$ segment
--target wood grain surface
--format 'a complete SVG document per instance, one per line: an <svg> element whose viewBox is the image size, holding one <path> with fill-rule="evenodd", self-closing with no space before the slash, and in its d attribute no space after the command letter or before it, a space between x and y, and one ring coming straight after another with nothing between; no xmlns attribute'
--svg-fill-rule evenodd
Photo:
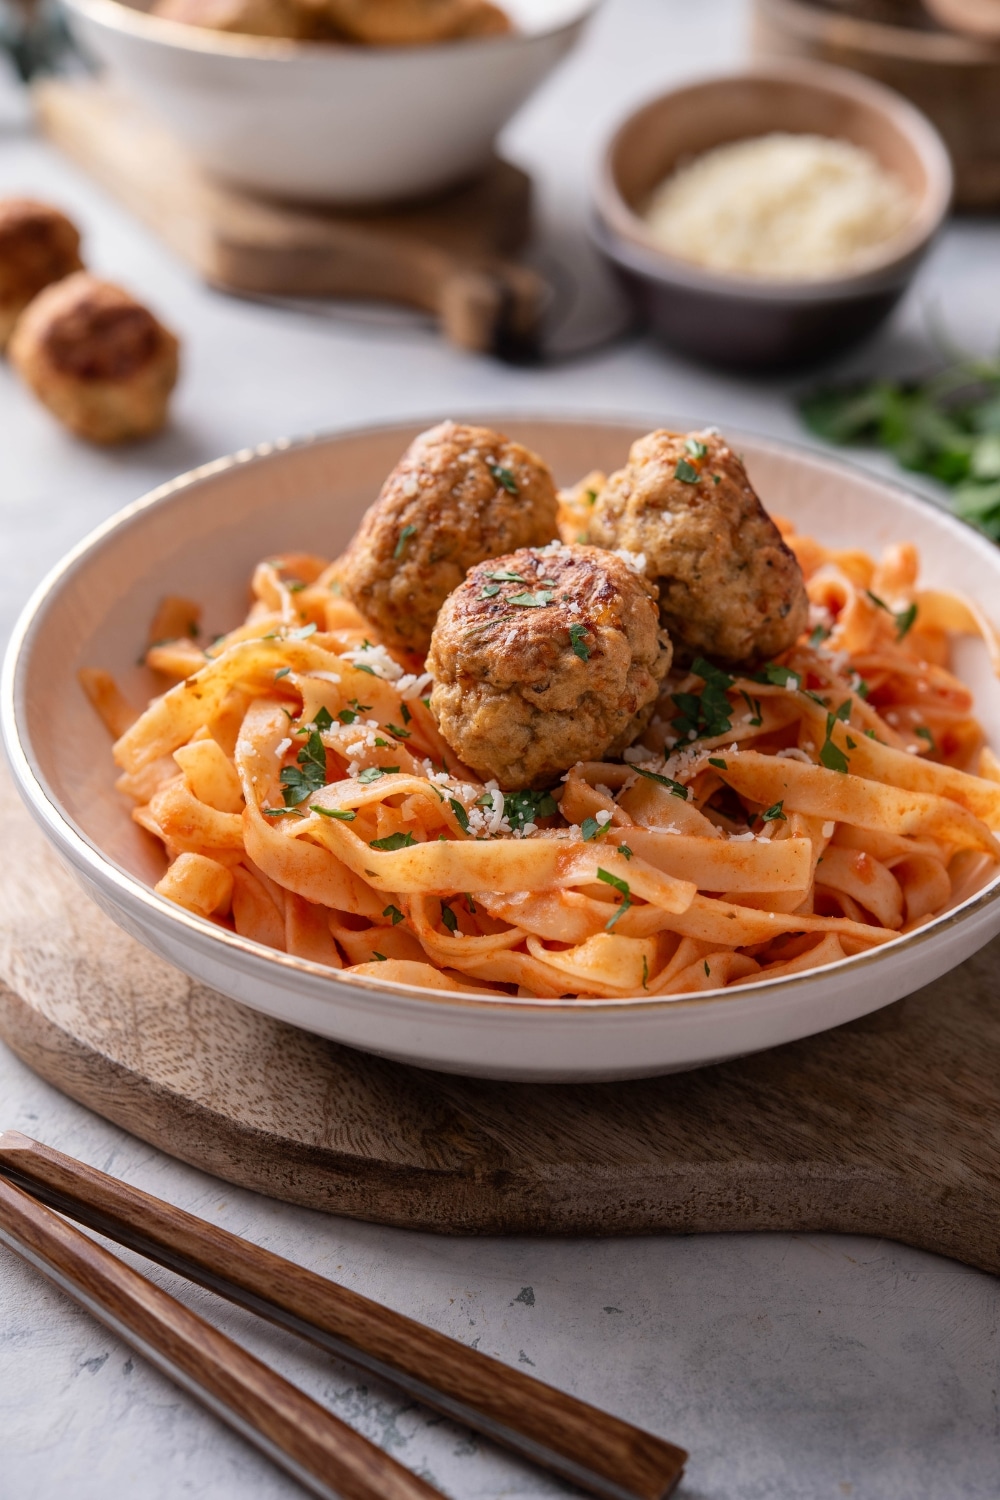
<svg viewBox="0 0 1000 1500"><path fill-rule="evenodd" d="M45 135L138 217L211 284L242 293L382 299L403 303L436 314L449 341L466 349L516 354L528 351L548 294L542 279L512 258L522 249L531 228L531 183L524 171L499 159L481 179L427 202L395 208L352 212L284 203L251 195L212 179L196 167L165 131L103 85L81 80L46 79L33 88L36 116Z"/></svg>
<svg viewBox="0 0 1000 1500"><path fill-rule="evenodd" d="M258 1015L181 975L121 931L81 893L22 809L5 772L0 779L0 823L6 836L0 870L0 1036L32 1068L66 1093L158 1148L229 1181L305 1206L394 1225L453 1233L619 1233L751 1230L842 1231L886 1236L1000 1273L1000 941L915 996L844 1028L760 1055L693 1073L618 1084L545 1086L468 1080L411 1069L343 1048Z"/></svg>

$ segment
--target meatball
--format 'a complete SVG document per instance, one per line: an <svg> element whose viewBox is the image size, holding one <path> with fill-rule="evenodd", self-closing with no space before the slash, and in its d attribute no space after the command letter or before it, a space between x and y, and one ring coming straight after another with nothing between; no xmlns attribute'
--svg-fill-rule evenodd
<svg viewBox="0 0 1000 1500"><path fill-rule="evenodd" d="M481 0L379 0L375 5L369 0L325 0L331 20L349 38L367 44L395 46L430 44L472 34L484 34L510 29L508 20L496 7Z"/></svg>
<svg viewBox="0 0 1000 1500"><path fill-rule="evenodd" d="M161 18L184 24L231 33L297 40L321 39L325 33L323 18L319 12L295 0L156 0L150 12Z"/></svg>
<svg viewBox="0 0 1000 1500"><path fill-rule="evenodd" d="M11 342L10 355L15 370L56 417L78 435L98 443L115 443L151 434L164 425L168 400L178 374L178 340L142 305L121 288L80 271L40 293L19 320Z"/></svg>
<svg viewBox="0 0 1000 1500"><path fill-rule="evenodd" d="M20 313L43 288L81 268L79 233L71 221L54 207L28 199L14 198L0 201L0 349L5 348Z"/></svg>
<svg viewBox="0 0 1000 1500"><path fill-rule="evenodd" d="M620 556L590 546L556 544L543 549L526 549L478 565L442 605L426 664L435 679L430 705L445 739L468 766L505 790L547 787L579 760L621 754L648 722L672 657L669 639L659 623L655 589Z"/></svg>
<svg viewBox="0 0 1000 1500"><path fill-rule="evenodd" d="M545 544L556 535L557 496L552 476L543 461L524 447L491 430L446 422L418 436L386 481L379 498L369 510L343 561L341 577L345 592L385 643L424 655L441 605L472 565L522 547Z"/></svg>
<svg viewBox="0 0 1000 1500"><path fill-rule="evenodd" d="M768 659L792 646L808 623L808 601L801 569L751 486L742 461L712 429L686 435L661 430L650 433L632 445L627 466L609 477L594 506L588 530L591 543L644 554L647 574L659 585L661 618L682 657L687 661L700 654L731 665Z"/></svg>

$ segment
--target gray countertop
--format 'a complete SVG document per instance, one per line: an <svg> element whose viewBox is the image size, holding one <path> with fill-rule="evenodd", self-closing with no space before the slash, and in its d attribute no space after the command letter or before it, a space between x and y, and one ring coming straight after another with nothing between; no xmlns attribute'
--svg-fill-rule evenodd
<svg viewBox="0 0 1000 1500"><path fill-rule="evenodd" d="M835 1236L740 1235L626 1240L442 1239L312 1214L235 1190L164 1157L54 1092L0 1046L0 1126L18 1128L156 1193L683 1444L692 1451L683 1500L993 1500L1000 1488L1000 1404L996 1366L1000 1289L991 1277L893 1244ZM725 377L685 365L643 341L627 341L556 369L516 370L454 352L414 322L309 316L212 294L103 194L31 136L13 86L0 86L0 193L27 192L62 203L85 227L89 263L144 295L184 338L184 375L170 432L146 446L106 454L75 443L0 369L0 638L44 569L97 522L156 483L203 460L276 436L379 420L479 409L668 414L805 440L790 401L796 382ZM275 1500L302 1492L5 1250L0 1255L0 1497L4 1500L103 1500L120 1495L136 1500ZM744 6L737 0L611 0L580 50L511 127L505 149L533 170L540 185L546 243L560 255L584 219L588 171L599 141L627 105L673 79L736 63L744 55ZM568 1491L328 1358L193 1289L180 1295L458 1500L568 1495ZM1000 340L1000 224L994 218L951 225L880 341L841 363L838 371L913 367L929 357L927 319L937 316L957 339L982 350ZM584 327L599 328L615 315L609 292L591 266L576 264L590 295Z"/></svg>

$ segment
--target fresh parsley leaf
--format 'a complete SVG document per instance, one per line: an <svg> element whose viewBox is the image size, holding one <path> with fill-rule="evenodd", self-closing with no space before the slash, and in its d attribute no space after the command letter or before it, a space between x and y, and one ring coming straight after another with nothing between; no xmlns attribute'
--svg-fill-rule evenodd
<svg viewBox="0 0 1000 1500"><path fill-rule="evenodd" d="M519 494L519 487L516 479L511 470L495 463L488 463L487 466L492 477L499 484L509 493L515 495Z"/></svg>
<svg viewBox="0 0 1000 1500"><path fill-rule="evenodd" d="M586 662L590 656L590 650L584 643L587 633L586 627L579 623L574 623L569 626L569 636L573 653L581 660Z"/></svg>
<svg viewBox="0 0 1000 1500"><path fill-rule="evenodd" d="M874 729L869 728L864 731L865 736L877 742L877 738L876 733Z"/></svg>
<svg viewBox="0 0 1000 1500"><path fill-rule="evenodd" d="M387 962L386 956L377 950L373 950L372 956L375 961Z"/></svg>
<svg viewBox="0 0 1000 1500"><path fill-rule="evenodd" d="M864 592L869 601L878 608L886 612L890 612L888 604L871 590L865 589Z"/></svg>
<svg viewBox="0 0 1000 1500"><path fill-rule="evenodd" d="M397 908L394 904L389 904L382 912L383 917L390 918L393 926L397 925L405 920L404 913Z"/></svg>
<svg viewBox="0 0 1000 1500"><path fill-rule="evenodd" d="M404 728L388 723L385 727L395 738L404 740L411 737L410 731Z"/></svg>
<svg viewBox="0 0 1000 1500"><path fill-rule="evenodd" d="M442 900L441 903L441 921L448 931L454 935L458 928L458 923L457 918L453 910L449 904Z"/></svg>
<svg viewBox="0 0 1000 1500"><path fill-rule="evenodd" d="M825 741L819 752L820 763L826 768L845 775L849 768L849 762L847 757L831 739L831 732L841 716L839 709L837 713L829 712L827 716Z"/></svg>
<svg viewBox="0 0 1000 1500"><path fill-rule="evenodd" d="M667 787L671 794L683 800L687 800L689 795L688 788L684 785L666 776L648 770L639 766L633 766L633 770L640 776Z"/></svg>
<svg viewBox="0 0 1000 1500"><path fill-rule="evenodd" d="M711 978L711 971L709 963L706 959L704 962L704 971L707 977Z"/></svg>
<svg viewBox="0 0 1000 1500"><path fill-rule="evenodd" d="M519 593L509 596L507 602L516 606L538 608L551 605L553 596L551 592L545 591L532 592L525 590Z"/></svg>
<svg viewBox="0 0 1000 1500"><path fill-rule="evenodd" d="M347 725L354 723L359 716L354 710L345 708L338 711L338 718L342 724Z"/></svg>
<svg viewBox="0 0 1000 1500"><path fill-rule="evenodd" d="M557 812L558 805L549 791L535 792L525 790L504 794L504 812L513 831L521 831L528 823L536 823L539 818L550 816Z"/></svg>
<svg viewBox="0 0 1000 1500"><path fill-rule="evenodd" d="M348 822L354 821L357 815L354 810L328 808L314 803L309 810L329 819Z"/></svg>
<svg viewBox="0 0 1000 1500"><path fill-rule="evenodd" d="M740 691L749 711L751 716L748 721L750 726L759 727L762 725L762 713L761 704L759 699L751 699L745 690L741 689Z"/></svg>
<svg viewBox="0 0 1000 1500"><path fill-rule="evenodd" d="M315 715L313 721L317 731L321 733L329 730L333 724L333 720L331 715L325 706L321 706Z"/></svg>
<svg viewBox="0 0 1000 1500"><path fill-rule="evenodd" d="M469 819L467 811L463 804L455 798L449 798L449 804L453 811L461 829L466 833L469 831Z"/></svg>
<svg viewBox="0 0 1000 1500"><path fill-rule="evenodd" d="M706 444L698 439L689 437L685 441L684 445L687 451L695 458L703 458L707 456L708 452L708 448Z"/></svg>
<svg viewBox="0 0 1000 1500"><path fill-rule="evenodd" d="M692 671L704 680L702 694L678 693L671 695L679 714L670 722L680 737L688 739L715 737L727 733L731 727L731 708L726 694L734 685L734 679L699 656L692 664Z"/></svg>
<svg viewBox="0 0 1000 1500"><path fill-rule="evenodd" d="M464 892L468 913L475 915L477 911L477 909L471 894L470 892Z"/></svg>
<svg viewBox="0 0 1000 1500"><path fill-rule="evenodd" d="M632 849L627 844L623 843L618 846L617 851L627 860L631 860L633 853Z"/></svg>
<svg viewBox="0 0 1000 1500"><path fill-rule="evenodd" d="M316 633L318 628L315 623L309 623L301 627L287 633L287 639L292 640L302 640L307 638Z"/></svg>
<svg viewBox="0 0 1000 1500"><path fill-rule="evenodd" d="M386 852L392 852L415 845L417 841L412 833L408 832L396 832L382 839L370 841L370 848Z"/></svg>
<svg viewBox="0 0 1000 1500"><path fill-rule="evenodd" d="M487 599L495 597L500 592L500 585L496 583L491 583L484 586L481 592L480 598Z"/></svg>
<svg viewBox="0 0 1000 1500"><path fill-rule="evenodd" d="M594 817L586 817L581 826L582 839L586 842L594 840L609 831L611 824L600 824Z"/></svg>
<svg viewBox="0 0 1000 1500"><path fill-rule="evenodd" d="M412 715L405 701L401 701L401 715L404 725L408 725L412 719Z"/></svg>
<svg viewBox="0 0 1000 1500"><path fill-rule="evenodd" d="M816 625L809 636L809 644L814 647L818 647L829 635L830 631L826 626L821 623Z"/></svg>
<svg viewBox="0 0 1000 1500"><path fill-rule="evenodd" d="M774 663L769 663L759 672L754 675L753 680L758 682L767 683L792 691L798 691L801 686L801 676L788 667Z"/></svg>
<svg viewBox="0 0 1000 1500"><path fill-rule="evenodd" d="M686 459L682 458L678 462L675 469L675 477L683 483L694 485L698 483L700 478L699 471Z"/></svg>
<svg viewBox="0 0 1000 1500"><path fill-rule="evenodd" d="M708 764L716 768L723 770L727 770L727 765L726 761L720 758L709 757Z"/></svg>
<svg viewBox="0 0 1000 1500"><path fill-rule="evenodd" d="M369 766L360 772L357 779L361 785L368 785L386 775L399 774L400 766Z"/></svg>
<svg viewBox="0 0 1000 1500"><path fill-rule="evenodd" d="M918 605L914 601L906 609L895 614L894 618L896 626L896 638L899 642L905 637L916 621L918 610Z"/></svg>
<svg viewBox="0 0 1000 1500"><path fill-rule="evenodd" d="M596 504L598 497L598 491L589 487L585 492L585 498L588 505L593 506Z"/></svg>
<svg viewBox="0 0 1000 1500"><path fill-rule="evenodd" d="M761 814L762 821L766 823L781 820L787 820L783 810L783 799L777 802Z"/></svg>
<svg viewBox="0 0 1000 1500"><path fill-rule="evenodd" d="M631 904L631 894L628 882L599 867L596 872L597 878L621 893L622 901L613 915L605 925L605 929L610 931Z"/></svg>
<svg viewBox="0 0 1000 1500"><path fill-rule="evenodd" d="M307 772L295 766L282 768L279 779L286 808L293 808L304 802L325 783Z"/></svg>
<svg viewBox="0 0 1000 1500"><path fill-rule="evenodd" d="M920 738L926 741L932 752L935 748L935 743L933 735L929 728L921 725L915 728L914 733Z"/></svg>
<svg viewBox="0 0 1000 1500"><path fill-rule="evenodd" d="M264 816L272 818L288 817L290 816L302 818L308 815L299 811L293 805L279 808L263 808L262 812Z"/></svg>
<svg viewBox="0 0 1000 1500"><path fill-rule="evenodd" d="M380 737L376 737L374 741L374 746L377 748L389 748L389 741L386 740Z"/></svg>
<svg viewBox="0 0 1000 1500"><path fill-rule="evenodd" d="M515 582L524 584L526 581L521 575L508 570L498 570L492 572L487 575L489 578L498 582Z"/></svg>
<svg viewBox="0 0 1000 1500"><path fill-rule="evenodd" d="M274 675L274 681L276 682L289 675L291 671L291 669L288 665L277 670Z"/></svg>
<svg viewBox="0 0 1000 1500"><path fill-rule="evenodd" d="M377 675L374 670L370 665L365 664L354 661L352 664L356 670L363 672L374 677Z"/></svg>
<svg viewBox="0 0 1000 1500"><path fill-rule="evenodd" d="M307 586L304 582L297 580L286 581L285 586L290 593L295 593L303 591Z"/></svg>
<svg viewBox="0 0 1000 1500"><path fill-rule="evenodd" d="M406 549L406 545L410 538L416 534L418 527L413 524L409 524L401 530L393 555L393 559L397 560L401 559Z"/></svg>

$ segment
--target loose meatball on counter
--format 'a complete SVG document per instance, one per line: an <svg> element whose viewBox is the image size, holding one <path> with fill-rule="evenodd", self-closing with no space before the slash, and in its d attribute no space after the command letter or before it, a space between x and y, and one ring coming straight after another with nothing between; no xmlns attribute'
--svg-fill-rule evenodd
<svg viewBox="0 0 1000 1500"><path fill-rule="evenodd" d="M486 780L495 779L503 790L547 787L579 760L620 755L647 723L671 661L670 642L660 625L654 588L622 558L596 547L556 544L543 549L526 549L477 565L441 608L426 664L436 679L430 702L442 734L462 760Z"/></svg>
<svg viewBox="0 0 1000 1500"><path fill-rule="evenodd" d="M624 549L645 555L647 575L659 585L661 617L680 655L687 661L700 654L731 665L768 659L791 647L808 623L808 602L801 570L754 491L741 460L715 431L680 434L662 430L652 432L633 444L626 467L611 476L596 498L588 525L589 540L599 546Z"/></svg>
<svg viewBox="0 0 1000 1500"><path fill-rule="evenodd" d="M543 461L521 445L488 429L447 422L420 435L389 476L376 503L369 510L344 559L340 573L343 589L385 644L425 655L441 604L475 564L525 546L544 545L556 535L557 495L552 475Z"/></svg>
<svg viewBox="0 0 1000 1500"><path fill-rule="evenodd" d="M79 231L67 217L51 206L28 199L13 198L0 201L0 349L5 347L20 314L42 289L81 268Z"/></svg>

